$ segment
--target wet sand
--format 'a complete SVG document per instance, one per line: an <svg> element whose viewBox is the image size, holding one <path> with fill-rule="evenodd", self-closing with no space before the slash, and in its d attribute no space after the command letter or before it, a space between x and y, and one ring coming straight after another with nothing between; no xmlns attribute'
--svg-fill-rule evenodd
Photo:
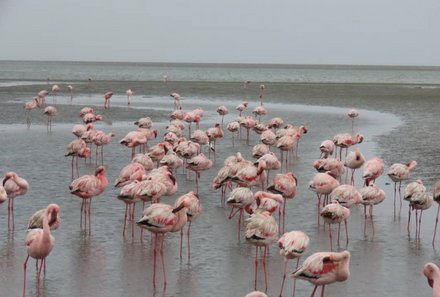
<svg viewBox="0 0 440 297"><path fill-rule="evenodd" d="M160 284L155 291L151 286L153 252L151 236L147 234L140 241L138 227L134 238L122 235L124 204L116 199L117 190L110 187L92 203L92 231L90 235L79 228L80 200L70 195L67 188L70 182L70 160L63 156L64 147L74 138L69 131L74 123L80 123L79 110L84 105L103 105L102 94L111 89L115 93L109 110L98 109L106 121L96 125L98 129L115 132L117 136L105 150L105 162L110 183L114 181L119 171L130 160L130 151L116 142L134 127L131 122L146 114L153 118L161 136L165 129L167 116L173 107L169 93L174 90L182 94L182 105L186 111L201 105L206 111L201 126L205 130L221 120L214 110L220 105L226 105L231 110L224 123L236 118L235 106L244 99L250 102L248 113L259 104L258 87L254 85L245 92L238 83L185 83L95 82L91 85L83 84L74 85L76 93L71 106L66 94L57 97L59 114L54 120L53 133L47 133L41 109L34 112L31 129L26 128L22 104L43 86L21 86L0 88L0 134L2 138L0 172L14 170L30 182L30 190L26 196L16 198L15 232L7 232L7 204L0 205L0 213L3 221L0 238L4 238L0 247L0 297L21 295L23 262L27 254L24 246L25 224L32 213L53 201L61 205L63 221L59 230L52 232L56 239L55 248L47 259L48 267L41 296L222 296L243 296L253 289L254 258L255 248L243 240L237 241L236 219L227 220L229 209L220 207L220 191L211 190L211 182L226 157L238 151L251 160L250 149L242 139L233 148L230 133L226 132L216 155L214 168L202 176L200 194L204 213L192 225L192 257L190 262L179 259L179 234L169 234L166 239L168 287L164 291ZM350 107L358 107L360 115L355 124L355 130L365 134L365 140L359 147L367 159L376 155L385 158L386 171L391 164L415 159L419 164L410 181L421 178L430 192L434 182L440 178L437 142L440 138L438 112L439 88L426 86L334 84L266 84L264 103L270 112L263 120L278 116L296 125L305 124L310 130L300 141L298 157L290 165L290 169L299 177L298 196L287 204L286 230L303 230L311 237L311 244L306 256L318 251L330 250L327 230L316 224L316 195L306 188L315 172L310 164L319 156L320 141L351 130L351 122L346 113ZM326 287L326 296L418 296L431 294L421 271L426 261L439 262L439 256L431 244L436 209L432 208L423 215L421 241L415 241L413 224L410 237L406 233L407 205L403 206L400 216L393 214L393 185L387 176L382 176L376 183L388 193L385 202L375 208L375 237L369 224L364 235L363 208L353 209L349 222L349 242L347 248L343 239L339 249L348 249L352 254L350 280ZM270 247L268 259L269 296L278 296L282 273L282 259L275 244ZM163 202L173 204L175 199L195 187L194 175L188 181L179 169L177 176L179 191L175 196L163 198ZM296 296L309 296L313 285L298 280ZM29 265L28 296L36 296L33 264ZM127 109L125 91L130 86L135 92L132 107ZM80 174L92 173L96 165L80 164ZM284 296L291 295L292 281L287 280ZM264 278L260 270L258 288L264 290ZM257 137L252 133L252 145L257 143ZM358 172L356 186L361 186ZM289 263L289 271L293 271L293 263ZM53 102L49 95L47 103ZM137 218L141 215L138 207Z"/></svg>

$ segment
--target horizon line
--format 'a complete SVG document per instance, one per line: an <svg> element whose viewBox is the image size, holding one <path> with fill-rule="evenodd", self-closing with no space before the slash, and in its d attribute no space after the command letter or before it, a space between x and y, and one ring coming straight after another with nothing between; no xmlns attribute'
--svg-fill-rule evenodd
<svg viewBox="0 0 440 297"><path fill-rule="evenodd" d="M222 66L236 66L253 67L258 66L273 67L277 66L300 67L306 67L311 68L315 67L342 68L356 67L373 68L377 68L381 67L388 68L410 68L415 69L419 68L430 69L440 69L440 65L404 65L382 64L293 64L271 63L252 63L210 62L164 62L128 61L103 61L81 60L44 60L46 59L37 60L27 59L23 60L13 59L0 59L0 62L47 62L52 63L56 62L73 63L96 63L137 64L166 65L192 65L209 66L213 65Z"/></svg>

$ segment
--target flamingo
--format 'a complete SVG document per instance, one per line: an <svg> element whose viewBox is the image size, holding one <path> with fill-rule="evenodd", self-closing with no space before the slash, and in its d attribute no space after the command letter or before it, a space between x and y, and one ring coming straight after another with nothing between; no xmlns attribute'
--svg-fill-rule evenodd
<svg viewBox="0 0 440 297"><path fill-rule="evenodd" d="M355 151L350 151L347 156L344 162L344 166L351 169L351 185L354 185L355 181L354 180L354 176L355 170L359 168L365 163L365 159L363 155L360 151L359 149L355 149Z"/></svg>
<svg viewBox="0 0 440 297"><path fill-rule="evenodd" d="M135 179L129 183L124 185L121 189L117 197L117 198L125 203L124 227L123 228L123 236L125 236L127 218L129 215L132 222L132 237L134 237L134 217L135 203L142 199L137 194L140 188L140 182Z"/></svg>
<svg viewBox="0 0 440 297"><path fill-rule="evenodd" d="M129 88L126 92L128 103L129 106L131 104L131 100L133 93L134 92L130 89Z"/></svg>
<svg viewBox="0 0 440 297"><path fill-rule="evenodd" d="M259 90L259 95L260 101L260 105L263 105L262 101L264 94L265 89L265 85L261 84L260 83Z"/></svg>
<svg viewBox="0 0 440 297"><path fill-rule="evenodd" d="M57 112L57 109L55 107L51 106L47 106L44 110L44 114L47 115L48 119L47 120L47 130L50 131L51 131L52 121L53 117L56 116Z"/></svg>
<svg viewBox="0 0 440 297"><path fill-rule="evenodd" d="M347 208L350 208L354 205L356 205L362 202L362 196L358 190L354 187L350 185L341 185L337 187L330 193L330 196L332 201L336 201L341 205Z"/></svg>
<svg viewBox="0 0 440 297"><path fill-rule="evenodd" d="M426 278L427 278L428 284L432 289L432 296L435 297L440 297L440 271L439 267L435 264L429 262L424 265L423 272Z"/></svg>
<svg viewBox="0 0 440 297"><path fill-rule="evenodd" d="M172 170L180 168L183 164L183 160L178 157L176 153L171 150L169 150L159 162L162 165L166 165Z"/></svg>
<svg viewBox="0 0 440 297"><path fill-rule="evenodd" d="M282 163L284 162L283 153L284 151L286 155L285 162L285 167L287 172L288 164L288 157L289 151L292 151L300 137L300 136L301 135L297 134L295 136L285 135L278 139L276 143L276 147L280 149L280 158Z"/></svg>
<svg viewBox="0 0 440 297"><path fill-rule="evenodd" d="M295 278L303 279L308 281L315 285L315 287L310 297L313 297L316 291L318 286L322 286L321 293L321 297L324 297L324 286L334 282L339 282L347 280L350 274L349 270L350 254L347 250L340 252L318 252L308 257L300 267L291 275Z"/></svg>
<svg viewBox="0 0 440 297"><path fill-rule="evenodd" d="M99 121L103 119L102 115L98 115L94 113L87 113L82 116L83 122L87 124L89 123L93 123Z"/></svg>
<svg viewBox="0 0 440 297"><path fill-rule="evenodd" d="M61 90L59 86L55 84L55 85L52 86L53 100L54 104L56 104L56 94Z"/></svg>
<svg viewBox="0 0 440 297"><path fill-rule="evenodd" d="M262 132L260 136L260 139L262 143L267 145L270 146L275 145L277 140L276 141L276 136L274 132L270 130L265 130L267 131Z"/></svg>
<svg viewBox="0 0 440 297"><path fill-rule="evenodd" d="M362 178L365 180L364 184L368 186L371 182L375 182L375 180L383 174L384 170L384 160L377 157L373 157L373 158L369 160L364 163L363 172Z"/></svg>
<svg viewBox="0 0 440 297"><path fill-rule="evenodd" d="M148 230L155 234L154 245L154 261L153 284L154 288L156 285L156 265L157 243L159 237L160 251L164 281L164 288L167 282L166 277L165 263L163 249L165 233L172 232L179 232L187 222L187 212L185 208L189 206L187 201L185 199L179 206L175 207L167 204L157 203L151 205L143 211L143 216L136 224L140 227Z"/></svg>
<svg viewBox="0 0 440 297"><path fill-rule="evenodd" d="M359 112L354 108L353 108L349 110L347 114L348 116L352 121L352 132L354 128L354 123L355 117L356 119L359 115Z"/></svg>
<svg viewBox="0 0 440 297"><path fill-rule="evenodd" d="M369 210L370 218L373 230L373 236L374 234L373 212L373 206L378 204L384 201L386 196L384 190L380 189L375 183L371 182L368 186L361 188L359 192L361 193L363 201L361 202L364 206L364 209L365 221L367 217L366 208L369 204L370 208ZM364 234L365 232L366 224L365 222L364 228Z"/></svg>
<svg viewBox="0 0 440 297"><path fill-rule="evenodd" d="M237 187L230 193L228 198L226 202L227 204L232 206L228 219L232 219L238 211L239 215L237 228L238 240L240 240L240 227L243 216L243 212L244 210L249 213L252 213L252 207L255 202L255 198L254 195L250 189L245 187ZM234 208L238 208L236 212L234 212Z"/></svg>
<svg viewBox="0 0 440 297"><path fill-rule="evenodd" d="M240 123L236 121L234 121L227 124L227 130L231 132L232 134L232 140L233 146L235 146L234 137L235 132L239 131L240 127Z"/></svg>
<svg viewBox="0 0 440 297"><path fill-rule="evenodd" d="M7 193L5 189L1 183L0 184L0 204L4 203L8 198Z"/></svg>
<svg viewBox="0 0 440 297"><path fill-rule="evenodd" d="M346 236L346 244L348 244L348 231L347 220L350 215L350 210L347 208L339 204L339 201L334 200L325 206L322 210L320 214L323 219L325 223L329 224L329 230L330 246L332 251L332 239L331 224L338 224L338 245L339 247L340 233L340 222L344 222L345 226Z"/></svg>
<svg viewBox="0 0 440 297"><path fill-rule="evenodd" d="M93 108L91 107L86 107L82 108L80 112L80 116L83 117L84 115L89 113L96 114Z"/></svg>
<svg viewBox="0 0 440 297"><path fill-rule="evenodd" d="M213 128L209 128L205 131L208 136L210 144L210 148L215 152L216 147L216 143L218 139L222 138L224 135L224 133L222 127L218 122Z"/></svg>
<svg viewBox="0 0 440 297"><path fill-rule="evenodd" d="M190 137L190 140L194 142L199 144L200 146L209 144L209 138L206 132L201 130L196 130L194 131L193 131Z"/></svg>
<svg viewBox="0 0 440 297"><path fill-rule="evenodd" d="M324 140L320 145L320 149L321 153L320 158L327 158L333 154L335 146L333 141L331 140Z"/></svg>
<svg viewBox="0 0 440 297"><path fill-rule="evenodd" d="M264 132L268 130L269 130L268 125L263 123L260 123L256 125L253 129L255 132L255 133L260 135Z"/></svg>
<svg viewBox="0 0 440 297"><path fill-rule="evenodd" d="M74 161L76 157L76 166L77 176L79 176L78 163L78 158L80 157L84 157L86 158L90 156L90 148L87 147L86 142L82 139L77 139L69 143L69 144L65 150L64 156L69 157L67 156L72 156L72 161L71 165L72 171L72 180L74 176Z"/></svg>
<svg viewBox="0 0 440 297"><path fill-rule="evenodd" d="M145 135L141 132L139 131L130 131L124 138L119 141L119 143L127 147L132 148L132 151L131 158L133 158L135 154L135 150L136 146L137 146L147 143L147 139Z"/></svg>
<svg viewBox="0 0 440 297"><path fill-rule="evenodd" d="M247 219L248 225L247 223L245 236L247 241L256 246L255 269L255 277L254 288L256 291L257 284L258 262L258 252L259 248L264 246L263 265L264 272L265 276L265 291L267 291L267 280L266 261L267 247L276 241L278 236L278 226L275 219L272 217L268 211L254 212L249 219Z"/></svg>
<svg viewBox="0 0 440 297"><path fill-rule="evenodd" d="M106 134L105 132L101 131L97 131L92 139L92 141L96 146L96 158L95 160L97 163L99 147L101 148L101 165L103 165L103 151L104 145L105 145L109 144L112 139L115 135L115 133L111 132Z"/></svg>
<svg viewBox="0 0 440 297"><path fill-rule="evenodd" d="M181 109L180 101L181 97L180 94L174 92L169 95L174 99L174 105L175 109Z"/></svg>
<svg viewBox="0 0 440 297"><path fill-rule="evenodd" d="M276 117L272 119L269 122L268 127L272 129L272 128L277 129L281 127L284 122L282 118L278 117Z"/></svg>
<svg viewBox="0 0 440 297"><path fill-rule="evenodd" d="M134 162L125 166L120 172L113 186L119 188L131 183L132 181L136 180L141 181L143 177L145 174L145 168L142 164L135 162Z"/></svg>
<svg viewBox="0 0 440 297"><path fill-rule="evenodd" d="M325 173L317 173L309 183L309 189L317 193L318 199L317 207L318 209L318 226L320 222L320 213L321 213L320 209L321 199L322 195L326 195L325 196L323 203L324 207L327 204L328 196L335 188L339 186L339 182L331 175L327 172Z"/></svg>
<svg viewBox="0 0 440 297"><path fill-rule="evenodd" d="M249 163L239 162L244 164L239 166L239 168L236 173L232 178L233 181L237 182L240 186L251 187L256 185L260 185L264 186L264 182L266 179L266 174L265 170L267 167L266 161L262 160L253 164Z"/></svg>
<svg viewBox="0 0 440 297"><path fill-rule="evenodd" d="M60 212L60 208L58 204L52 203L45 208L41 209L36 212L29 218L27 228L28 230L40 228L41 229L44 227L43 222L45 218L47 209L51 209L51 214L49 217L48 223L50 230L57 230L61 222Z"/></svg>
<svg viewBox="0 0 440 297"><path fill-rule="evenodd" d="M414 192L409 201L410 205L411 208L415 210L416 214L416 239L420 239L421 220L422 216L424 210L428 209L432 206L433 202L433 197L427 193L425 192ZM420 214L419 219L417 222L418 211L420 211Z"/></svg>
<svg viewBox="0 0 440 297"><path fill-rule="evenodd" d="M190 235L191 225L193 221L197 219L200 214L202 209L199 197L195 192L191 191L186 194L181 196L177 199L175 203L175 207L177 207L185 201L187 206L186 210L188 225L187 233L188 255L188 261L190 258ZM180 245L180 258L182 258L182 253L183 231L183 227L180 231L181 238Z"/></svg>
<svg viewBox="0 0 440 297"><path fill-rule="evenodd" d="M30 257L36 259L37 263L38 272L37 273L37 295L39 295L40 289L40 279L42 268L46 266L46 258L50 253L54 246L55 240L50 231L49 221L53 220L53 216L57 217L60 209L58 205L54 204L50 204L46 209L42 221L42 228L37 228L28 230L25 241L27 251L28 255L24 263L24 274L23 293L23 297L26 295L26 279L27 263ZM38 266L38 261L41 260L39 269Z"/></svg>
<svg viewBox="0 0 440 297"><path fill-rule="evenodd" d="M112 96L113 96L113 92L109 91L110 92L106 92L104 95L105 102L104 103L104 108L106 109L110 107L109 102Z"/></svg>
<svg viewBox="0 0 440 297"><path fill-rule="evenodd" d="M401 186L401 182L410 178L411 173L415 168L417 165L417 163L414 159L407 164L396 163L391 166L387 174L394 183L394 207L395 207L397 192L397 183L399 183L399 187L398 187L400 202L400 208L402 205Z"/></svg>
<svg viewBox="0 0 440 297"><path fill-rule="evenodd" d="M25 103L24 107L26 115L27 127L30 128L31 124L31 110L35 109L39 107L38 104L38 97L35 97L32 101L28 102Z"/></svg>
<svg viewBox="0 0 440 297"><path fill-rule="evenodd" d="M200 154L194 157L187 162L187 169L188 169L195 172L196 176L196 192L198 195L199 183L200 175L200 171L204 171L209 169L213 166L213 161L209 159L202 153L200 153Z"/></svg>
<svg viewBox="0 0 440 297"><path fill-rule="evenodd" d="M264 155L269 153L270 151L270 147L264 144L261 143L256 145L252 148L252 155L253 157L258 159L262 157Z"/></svg>
<svg viewBox="0 0 440 297"><path fill-rule="evenodd" d="M259 124L261 122L261 118L262 116L267 114L268 111L267 110L264 106L260 105L261 106L257 106L252 112L255 116L256 118L258 115L258 120Z"/></svg>
<svg viewBox="0 0 440 297"><path fill-rule="evenodd" d="M81 138L85 131L86 133L87 129L90 129L93 128L93 123L92 125L91 123L86 125L78 124L74 125L72 129L72 135L73 133L76 137ZM90 124L90 128L89 127Z"/></svg>
<svg viewBox="0 0 440 297"><path fill-rule="evenodd" d="M421 179L416 180L416 181L409 183L406 187L404 191L404 200L408 201L409 202L410 201L413 194L417 192L426 192L426 188L423 183ZM412 209L411 204L409 204L408 211L408 222L407 226L408 236L410 233L410 221Z"/></svg>
<svg viewBox="0 0 440 297"><path fill-rule="evenodd" d="M249 102L245 101L241 103L236 107L237 112L238 110L239 112L239 116L241 116L243 111L247 108L248 104L248 103Z"/></svg>
<svg viewBox="0 0 440 297"><path fill-rule="evenodd" d="M433 237L432 245L434 246L436 233L438 221L439 214L440 208L440 180L435 183L433 191L433 197L434 201L438 203L438 208L436 217L435 226Z"/></svg>
<svg viewBox="0 0 440 297"><path fill-rule="evenodd" d="M297 262L295 270L298 269L299 259L303 254L308 247L310 240L308 236L304 232L300 231L291 231L283 234L278 241L278 245L280 250L280 254L284 259L284 268L283 279L279 296L282 296L285 279L286 277L287 263L289 259L297 259ZM296 280L295 278L293 289L293 297L295 294Z"/></svg>
<svg viewBox="0 0 440 297"><path fill-rule="evenodd" d="M313 163L313 167L319 172L330 172L331 175L336 178L339 179L345 172L344 164L341 161L334 158L329 158L325 159L321 159L317 160Z"/></svg>
<svg viewBox="0 0 440 297"><path fill-rule="evenodd" d="M333 141L335 145L336 146L340 148L339 157L340 160L342 160L342 149L345 148L346 150L346 157L348 152L348 148L356 144L361 143L362 143L364 139L363 135L358 133L354 136L348 133L341 133L343 134L339 134L335 135Z"/></svg>
<svg viewBox="0 0 440 297"><path fill-rule="evenodd" d="M245 116L240 123L240 125L245 127L247 131L247 133L246 144L249 145L249 133L250 129L254 128L256 124L255 120L251 117L249 116Z"/></svg>
<svg viewBox="0 0 440 297"><path fill-rule="evenodd" d="M83 199L81 206L81 225L82 223L82 213L84 208L84 218L85 224L87 227L87 215L88 213L89 228L90 230L91 224L90 216L91 212L91 206L92 198L102 194L108 185L108 181L105 175L105 170L104 166L99 166L96 171L94 175L85 175L75 180L71 183L69 187L70 193Z"/></svg>
<svg viewBox="0 0 440 297"><path fill-rule="evenodd" d="M269 184L269 178L270 170L277 170L281 168L281 163L278 159L274 152L268 152L260 157L257 161L258 162L262 160L266 161L266 165L267 177L266 183Z"/></svg>
<svg viewBox="0 0 440 297"><path fill-rule="evenodd" d="M72 102L73 96L73 86L71 85L69 85L66 87L68 92L69 93L71 102Z"/></svg>
<svg viewBox="0 0 440 297"><path fill-rule="evenodd" d="M10 225L10 220L12 223L12 230L14 230L14 198L26 194L29 188L29 183L23 178L19 176L14 172L7 172L2 180L2 184L6 192L8 199L8 229Z"/></svg>
<svg viewBox="0 0 440 297"><path fill-rule="evenodd" d="M221 117L222 115L222 120L221 124L223 127L223 124L224 116L228 114L229 112L228 108L226 106L222 105L217 108L217 112Z"/></svg>
<svg viewBox="0 0 440 297"><path fill-rule="evenodd" d="M140 128L145 128L147 129L151 128L153 123L150 117L145 117L141 118L135 122L134 121L134 125L136 125Z"/></svg>
<svg viewBox="0 0 440 297"><path fill-rule="evenodd" d="M243 84L243 88L246 89L248 89L248 87L251 81L247 80L245 80Z"/></svg>

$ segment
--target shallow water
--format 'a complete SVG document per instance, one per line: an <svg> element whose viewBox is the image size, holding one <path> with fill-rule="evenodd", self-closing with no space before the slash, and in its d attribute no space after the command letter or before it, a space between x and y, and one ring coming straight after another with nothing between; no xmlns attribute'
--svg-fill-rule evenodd
<svg viewBox="0 0 440 297"><path fill-rule="evenodd" d="M79 111L82 106L96 104L105 121L96 125L98 129L116 132L116 137L105 149L105 162L110 183L114 181L120 169L129 162L131 152L117 143L127 132L134 129L132 122L145 114L153 117L161 136L166 126L166 115L173 109L170 91L181 92L183 108L187 111L199 106L206 109L201 128L206 129L221 120L214 110L223 103L231 110L224 123L235 119L235 106L244 99L250 102L248 113L259 104L257 84L245 92L240 83L207 83L110 82L76 83L72 106L66 94L61 94L56 98L60 114L55 118L52 133L47 133L41 109L33 111L33 126L26 128L22 104L43 87L39 85L0 87L0 133L1 137L0 174L13 169L30 183L29 193L15 200L15 232L7 231L7 205L0 205L1 226L0 231L0 296L16 296L22 293L25 225L31 213L53 202L60 204L62 211L62 226L55 231L56 245L47 260L47 271L40 296L243 296L253 289L255 248L243 239L237 240L236 219L227 220L229 210L220 206L220 192L211 190L211 182L226 157L240 150L246 158L250 158L250 147L242 139L233 147L229 132L219 144L214 169L202 174L200 193L204 213L192 225L191 260L179 260L179 234L167 234L165 249L168 284L165 290L161 286L161 269L156 290L152 286L152 237L147 233L140 240L140 230L135 226L135 236L122 236L124 204L115 198L118 191L110 187L92 203L92 230L90 234L81 230L79 224L80 200L68 193L68 186L71 180L70 160L63 156L64 147L74 138L70 132L73 123L80 123ZM355 130L365 134L365 140L359 147L367 159L376 155L385 158L386 170L394 162L406 162L414 158L419 163L411 180L422 177L429 192L440 175L437 143L439 139L438 88L417 88L400 85L266 84L265 105L270 112L263 120L278 116L296 125L305 124L310 131L300 140L298 156L289 167L299 178L298 196L287 204L286 230L304 230L312 240L305 257L315 252L329 250L328 230L316 224L316 196L306 188L315 172L310 164L319 156L320 141L351 130L351 122L345 113L353 106L359 107L360 115L355 124ZM368 221L364 235L363 208L353 209L349 222L349 242L346 248L343 234L340 249L348 249L352 255L350 267L351 275L347 281L326 287L326 296L429 296L431 292L421 272L424 262L440 263L440 257L431 244L436 209L432 208L423 215L421 241L414 240L414 224L409 237L406 232L407 204L403 206L400 216L393 214L393 186L385 175L376 182L388 194L385 202L375 208L375 236ZM281 281L283 263L275 243L268 253L269 296L277 296ZM177 175L179 190L175 196L163 198L163 203L174 203L175 198L195 188L194 175L188 181L179 169ZM35 269L31 262L28 269L28 296L36 295ZM109 89L115 91L110 110L102 110L102 94ZM308 282L297 281L297 296L309 296L313 287ZM132 108L127 108L124 91L130 87L135 91ZM80 163L80 175L93 172L95 165ZM293 283L289 278L283 295L290 296ZM263 272L259 270L258 289L264 290ZM251 143L256 144L258 139L253 135ZM356 186L361 186L358 172ZM293 263L289 263L289 271L293 271ZM136 218L141 217L138 206ZM50 95L46 102L53 103Z"/></svg>

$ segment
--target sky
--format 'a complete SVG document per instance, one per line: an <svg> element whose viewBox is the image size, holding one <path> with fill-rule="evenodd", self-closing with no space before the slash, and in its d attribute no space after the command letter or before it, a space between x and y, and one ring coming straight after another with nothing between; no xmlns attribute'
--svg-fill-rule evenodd
<svg viewBox="0 0 440 297"><path fill-rule="evenodd" d="M99 61L165 62L216 63L301 64L409 65L440 66L440 0L371 0L367 1L347 0L255 0L251 1L231 0L81 0L0 0L0 60L44 60Z"/></svg>

